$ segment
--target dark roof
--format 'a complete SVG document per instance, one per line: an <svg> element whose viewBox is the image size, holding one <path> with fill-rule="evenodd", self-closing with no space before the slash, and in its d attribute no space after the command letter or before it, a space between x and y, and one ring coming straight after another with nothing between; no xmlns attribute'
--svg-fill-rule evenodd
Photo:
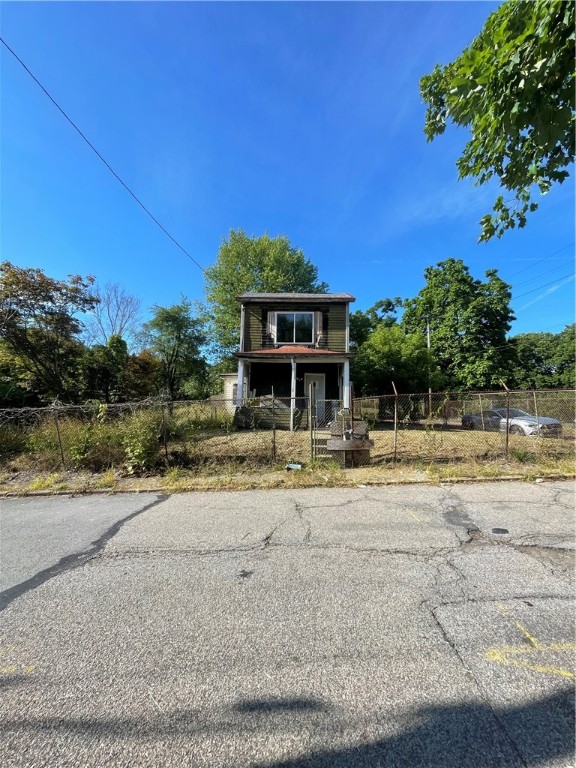
<svg viewBox="0 0 576 768"><path fill-rule="evenodd" d="M276 301L300 303L300 302L313 303L340 302L354 302L355 298L351 294L345 293L317 294L319 293L262 293L248 292L239 295L236 297L238 301L245 303L249 302L254 303L267 303Z"/></svg>

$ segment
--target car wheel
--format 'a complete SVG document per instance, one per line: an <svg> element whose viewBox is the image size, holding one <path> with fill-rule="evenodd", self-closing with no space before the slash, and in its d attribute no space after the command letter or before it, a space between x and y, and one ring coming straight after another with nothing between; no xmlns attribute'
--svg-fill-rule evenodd
<svg viewBox="0 0 576 768"><path fill-rule="evenodd" d="M467 421L463 423L463 428L468 430L472 430L475 428L474 423L470 421Z"/></svg>
<svg viewBox="0 0 576 768"><path fill-rule="evenodd" d="M512 425L510 428L510 434L519 435L525 435L524 431L520 426L516 425Z"/></svg>

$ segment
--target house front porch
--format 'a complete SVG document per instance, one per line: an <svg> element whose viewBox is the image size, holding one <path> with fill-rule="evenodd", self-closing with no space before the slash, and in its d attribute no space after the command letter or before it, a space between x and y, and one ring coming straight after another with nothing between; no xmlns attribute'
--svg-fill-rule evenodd
<svg viewBox="0 0 576 768"><path fill-rule="evenodd" d="M296 409L306 410L306 399L313 393L321 414L327 419L331 411L341 403L346 408L350 407L349 356L325 351L305 349L295 350L285 349L243 355L239 354L238 375L238 406L242 405L247 397L260 397L272 395L286 402L291 411L290 427L295 428L293 415Z"/></svg>

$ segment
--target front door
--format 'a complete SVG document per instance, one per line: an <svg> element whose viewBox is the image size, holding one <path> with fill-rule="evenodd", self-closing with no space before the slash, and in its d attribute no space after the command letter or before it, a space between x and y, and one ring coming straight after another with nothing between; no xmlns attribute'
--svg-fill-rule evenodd
<svg viewBox="0 0 576 768"><path fill-rule="evenodd" d="M315 384L316 413L318 426L324 426L326 413L325 402L325 374L321 373L305 373L304 377L305 395L308 399L310 392L310 387Z"/></svg>

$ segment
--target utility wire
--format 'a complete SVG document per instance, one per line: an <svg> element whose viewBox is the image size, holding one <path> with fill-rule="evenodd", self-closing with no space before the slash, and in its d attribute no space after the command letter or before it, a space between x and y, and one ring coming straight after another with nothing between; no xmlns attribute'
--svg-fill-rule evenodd
<svg viewBox="0 0 576 768"><path fill-rule="evenodd" d="M541 289L560 282L566 278L573 277L576 273L573 272L549 283L547 283L529 291L519 295L520 296L515 296L511 299L514 301Z"/></svg>
<svg viewBox="0 0 576 768"><path fill-rule="evenodd" d="M520 283L515 286L517 289L524 286L536 281L553 273L562 270L566 269L569 263L572 263L572 260L563 260L561 264L555 268L548 270L547 273L540 274Z"/></svg>
<svg viewBox="0 0 576 768"><path fill-rule="evenodd" d="M488 346L486 350L498 350L511 348L513 346L513 342L518 336L527 335L525 334L516 334L513 336L509 336L506 344L498 346ZM536 335L551 332L552 329L560 327L563 327L563 329L569 328L571 324L560 323L550 327L542 331L534 332L527 332ZM560 335L558 334L552 334L555 335Z"/></svg>
<svg viewBox="0 0 576 768"><path fill-rule="evenodd" d="M59 105L42 84L4 39L0 35L0 41L30 76L59 111L68 122L76 131L102 162L117 180L152 220L177 247L204 273L204 268L168 231L158 220L109 164L96 148L74 122Z"/></svg>
<svg viewBox="0 0 576 768"><path fill-rule="evenodd" d="M511 275L509 279L542 263L545 261L570 247L574 246L576 243L572 242L555 251L544 258L539 260L532 264L527 266L516 272Z"/></svg>

